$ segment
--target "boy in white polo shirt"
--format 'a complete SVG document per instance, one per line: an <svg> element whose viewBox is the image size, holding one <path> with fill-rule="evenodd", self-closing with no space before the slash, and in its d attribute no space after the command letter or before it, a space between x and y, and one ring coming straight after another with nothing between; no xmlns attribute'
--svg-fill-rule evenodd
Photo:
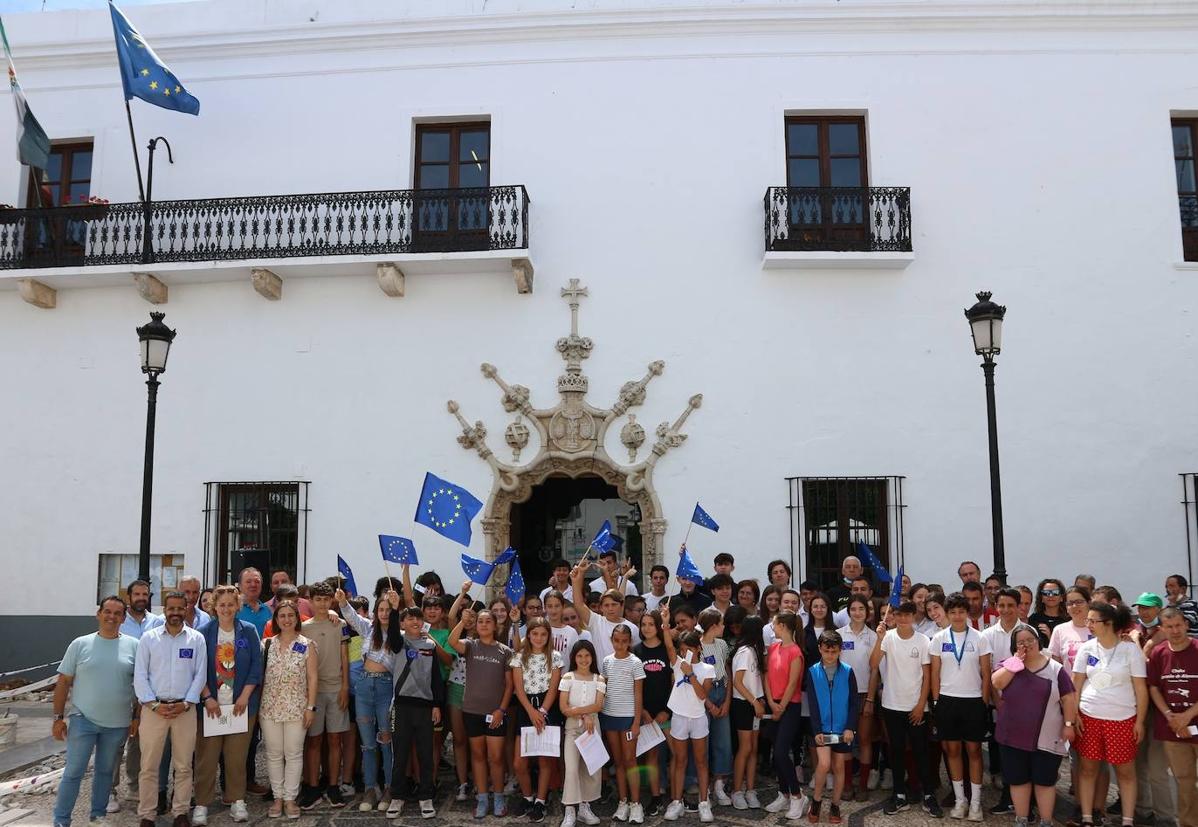
<svg viewBox="0 0 1198 827"><path fill-rule="evenodd" d="M983 821L982 802L982 762L981 743L985 740L987 729L987 710L991 689L991 648L988 640L969 626L969 602L962 593L958 592L947 597L945 605L950 624L931 638L931 691L941 743L947 755L956 802L949 816L958 819L965 817L967 807L964 784L962 744L968 756L971 796L968 806L968 820Z"/></svg>

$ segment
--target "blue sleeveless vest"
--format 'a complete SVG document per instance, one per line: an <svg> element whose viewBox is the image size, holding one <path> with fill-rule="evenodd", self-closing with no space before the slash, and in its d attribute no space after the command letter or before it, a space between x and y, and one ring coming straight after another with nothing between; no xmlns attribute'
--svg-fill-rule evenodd
<svg viewBox="0 0 1198 827"><path fill-rule="evenodd" d="M811 667L813 686L820 712L819 732L840 734L846 729L849 704L849 675L852 669L842 662L838 664L829 691L829 682L821 660Z"/></svg>

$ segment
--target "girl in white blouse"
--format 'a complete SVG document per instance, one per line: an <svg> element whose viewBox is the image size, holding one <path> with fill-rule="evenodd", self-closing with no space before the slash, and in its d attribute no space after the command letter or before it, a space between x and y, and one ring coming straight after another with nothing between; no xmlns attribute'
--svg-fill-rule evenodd
<svg viewBox="0 0 1198 827"><path fill-rule="evenodd" d="M591 810L590 802L599 798L601 791L600 773L590 773L575 743L579 736L586 733L600 737L597 716L603 707L606 686L603 677L594 671L597 667L595 650L590 641L580 640L573 647L570 657L570 670L562 676L559 686L559 706L566 719L564 751L565 766L562 802L566 811L560 827L575 827L577 819L588 825L598 824L600 820Z"/></svg>

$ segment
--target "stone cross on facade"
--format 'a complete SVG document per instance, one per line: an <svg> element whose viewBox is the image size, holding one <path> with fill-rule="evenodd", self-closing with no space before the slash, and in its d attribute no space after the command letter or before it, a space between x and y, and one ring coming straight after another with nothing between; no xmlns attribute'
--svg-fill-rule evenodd
<svg viewBox="0 0 1198 827"><path fill-rule="evenodd" d="M580 285L580 280L576 278L571 278L568 283L568 286L561 288L561 296L567 299L571 312L571 335L577 336L578 332L578 312L580 304L580 298L588 296L588 289Z"/></svg>

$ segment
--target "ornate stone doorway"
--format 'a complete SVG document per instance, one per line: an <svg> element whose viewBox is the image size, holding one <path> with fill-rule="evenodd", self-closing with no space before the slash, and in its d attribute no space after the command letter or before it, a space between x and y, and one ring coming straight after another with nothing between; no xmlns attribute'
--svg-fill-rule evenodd
<svg viewBox="0 0 1198 827"><path fill-rule="evenodd" d="M667 524L652 480L657 461L688 438L680 431L692 411L701 406L702 394L693 395L675 422L662 421L655 430L656 437L646 457L638 462L637 455L646 440L646 432L629 410L644 403L648 383L664 371L664 361L650 362L642 379L624 383L615 402L605 409L592 406L586 399L590 381L582 371L582 361L589 358L594 345L590 338L578 335L579 301L589 293L575 278L561 292L571 309L570 335L557 339L555 347L567 365L557 380L558 404L544 410L532 406L530 388L505 382L494 365L484 363L480 370L502 390L501 406L515 418L505 427L504 440L513 453L511 462L501 461L486 443L487 427L480 419L470 424L452 399L446 406L462 427L457 441L464 449L473 450L493 469L494 481L481 524L487 540L486 559L493 559L512 543L512 506L530 501L535 487L553 478L597 477L616 490L621 500L640 509L636 527L640 535L643 571L662 560L662 542ZM620 442L629 453L629 465L620 464L607 453L604 441L608 430L619 419L626 419L619 432ZM522 465L518 459L534 437L537 443L535 457ZM525 558L531 566L539 550L518 548L523 569Z"/></svg>

